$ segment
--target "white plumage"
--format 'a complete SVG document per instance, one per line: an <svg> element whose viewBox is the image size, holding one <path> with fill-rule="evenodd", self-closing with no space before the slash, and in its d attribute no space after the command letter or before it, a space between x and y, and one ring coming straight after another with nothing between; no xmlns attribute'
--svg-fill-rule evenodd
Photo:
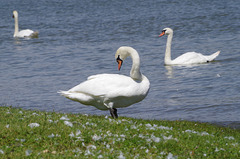
<svg viewBox="0 0 240 159"><path fill-rule="evenodd" d="M38 37L38 32L35 32L29 29L19 31L18 20L18 13L17 11L13 11L13 17L15 20L15 29L13 37L26 38L24 37L34 38Z"/></svg>
<svg viewBox="0 0 240 159"><path fill-rule="evenodd" d="M173 60L171 60L171 44L173 36L173 30L170 28L165 28L159 36L168 35L166 47L164 63L167 65L186 65L193 64L204 63L212 61L219 55L220 51L217 51L217 52L207 56L200 54L202 53L191 52L183 53L185 54L181 55L175 59Z"/></svg>
<svg viewBox="0 0 240 159"><path fill-rule="evenodd" d="M111 114L114 118L118 117L116 108L126 107L138 102L144 99L148 93L150 87L150 83L148 79L140 72L140 59L138 54L136 50L130 47L123 46L119 48L116 53L115 57L119 64L119 71L123 61L126 57L130 56L132 59L133 65L132 63L132 68L130 73L130 77L122 75L116 74L99 74L91 76L85 81L67 91L60 91L59 93L67 98L81 103L85 105L90 105L95 107L101 110L108 110L109 108Z"/></svg>

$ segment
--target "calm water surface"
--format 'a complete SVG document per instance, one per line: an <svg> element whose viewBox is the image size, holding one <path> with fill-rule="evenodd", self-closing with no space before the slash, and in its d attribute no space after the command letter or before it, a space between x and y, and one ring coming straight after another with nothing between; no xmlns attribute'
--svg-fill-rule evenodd
<svg viewBox="0 0 240 159"><path fill-rule="evenodd" d="M56 0L24 1L2 0L0 8L0 104L28 109L75 113L83 113L103 115L109 115L109 111L100 111L93 107L88 107L69 100L57 94L57 90L67 90L85 80L90 75L102 73L118 73L128 75L131 67L131 59L127 59L119 73L117 69L117 64L114 58L115 52L120 46L126 45L134 47L139 53L141 58L141 70L149 79L151 83L151 88L147 97L141 102L126 108L119 109L119 115L137 118L175 120L179 119L215 123L228 126L240 127L240 54L239 50L240 36L240 19L239 15L240 1L234 0L214 0L210 2L204 0L191 2L186 0L180 1L174 0L168 1L164 0L154 1L118 1ZM164 57L166 37L158 37L164 27L171 27L174 31L172 50L172 57L174 58L188 51L193 51L208 54L221 50L221 54L215 62L192 66L164 66ZM39 39L13 39L14 23L12 16L12 10L18 10L20 29L30 29L39 31Z"/></svg>

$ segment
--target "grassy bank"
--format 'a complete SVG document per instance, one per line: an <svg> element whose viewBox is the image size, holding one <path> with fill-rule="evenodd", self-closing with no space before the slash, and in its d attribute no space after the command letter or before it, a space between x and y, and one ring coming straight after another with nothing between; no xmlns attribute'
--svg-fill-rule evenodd
<svg viewBox="0 0 240 159"><path fill-rule="evenodd" d="M95 116L75 114L64 114L52 112L31 111L7 107L0 107L0 158L22 158L26 157L41 158L119 158L181 158L240 158L240 132L236 130L209 125L205 123L200 123L184 121L167 121L145 120L120 117L116 120L106 116Z"/></svg>

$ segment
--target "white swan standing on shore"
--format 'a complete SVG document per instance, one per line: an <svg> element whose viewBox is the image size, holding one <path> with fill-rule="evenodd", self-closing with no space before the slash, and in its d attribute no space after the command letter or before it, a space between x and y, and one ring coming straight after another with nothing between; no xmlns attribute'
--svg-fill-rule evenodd
<svg viewBox="0 0 240 159"><path fill-rule="evenodd" d="M130 47L124 46L118 49L115 55L115 57L118 63L118 69L120 70L124 59L125 60L129 55L132 59L132 67L130 73L130 77L128 76L117 74L99 74L91 76L85 81L67 91L59 91L59 93L67 98L71 99L71 100L79 102L85 105L91 105L101 110L110 110L110 114L111 114L113 118L118 118L117 110L116 108L126 107L138 102L144 99L147 95L150 87L150 83L148 79L140 72L140 58L136 50Z"/></svg>
<svg viewBox="0 0 240 159"><path fill-rule="evenodd" d="M212 54L208 56L205 56L200 53L193 52L189 52L185 53L182 55L173 60L171 60L171 46L173 35L173 30L170 28L164 28L162 32L159 36L168 35L166 47L164 63L166 64L164 65L184 65L193 64L204 63L212 61L219 55L220 51L216 51L218 52Z"/></svg>
<svg viewBox="0 0 240 159"><path fill-rule="evenodd" d="M38 36L38 32L35 32L29 29L19 31L18 18L18 13L17 11L13 11L13 17L15 21L15 29L13 37L25 38L26 37L33 38L37 38Z"/></svg>

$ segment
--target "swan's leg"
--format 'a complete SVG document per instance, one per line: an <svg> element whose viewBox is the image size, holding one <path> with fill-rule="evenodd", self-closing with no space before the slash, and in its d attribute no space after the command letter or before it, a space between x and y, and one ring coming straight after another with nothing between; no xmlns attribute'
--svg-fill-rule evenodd
<svg viewBox="0 0 240 159"><path fill-rule="evenodd" d="M117 109L115 108L110 108L110 113L113 118L118 118Z"/></svg>

